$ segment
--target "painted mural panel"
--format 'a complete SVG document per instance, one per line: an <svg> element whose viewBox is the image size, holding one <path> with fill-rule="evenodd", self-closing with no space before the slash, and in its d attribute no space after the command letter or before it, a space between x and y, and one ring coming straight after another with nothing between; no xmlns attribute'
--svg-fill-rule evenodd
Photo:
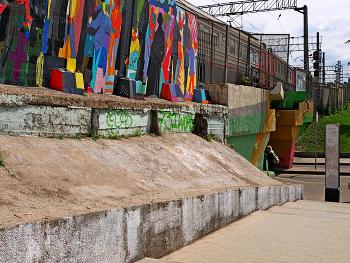
<svg viewBox="0 0 350 263"><path fill-rule="evenodd" d="M80 72L84 74L84 87L86 91L101 94L113 92L117 78L130 78L140 83L139 93L159 96L163 83L178 84L186 99L191 100L196 84L197 24L195 16L177 7L174 0L162 1L152 0L3 0L0 3L0 45L1 51L0 80L7 84L38 86L47 86L50 80L51 69L64 69L74 72Z"/></svg>

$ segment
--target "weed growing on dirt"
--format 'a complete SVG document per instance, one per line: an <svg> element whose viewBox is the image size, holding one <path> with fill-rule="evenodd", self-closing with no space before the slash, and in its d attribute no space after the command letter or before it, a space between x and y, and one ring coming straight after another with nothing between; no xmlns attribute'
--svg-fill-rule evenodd
<svg viewBox="0 0 350 263"><path fill-rule="evenodd" d="M110 135L108 136L100 134L99 133L98 138L101 138L107 140L117 140L119 139L119 135Z"/></svg>
<svg viewBox="0 0 350 263"><path fill-rule="evenodd" d="M63 140L64 138L64 136L60 135L58 137L59 140Z"/></svg>
<svg viewBox="0 0 350 263"><path fill-rule="evenodd" d="M6 167L5 166L4 157L2 153L0 151L0 166Z"/></svg>
<svg viewBox="0 0 350 263"><path fill-rule="evenodd" d="M210 142L211 140L215 140L216 141L221 142L220 138L216 137L218 136L212 135L206 135L208 136L204 136L204 140L205 139Z"/></svg>
<svg viewBox="0 0 350 263"><path fill-rule="evenodd" d="M80 134L78 134L73 138L79 140L80 142L82 138L81 138Z"/></svg>

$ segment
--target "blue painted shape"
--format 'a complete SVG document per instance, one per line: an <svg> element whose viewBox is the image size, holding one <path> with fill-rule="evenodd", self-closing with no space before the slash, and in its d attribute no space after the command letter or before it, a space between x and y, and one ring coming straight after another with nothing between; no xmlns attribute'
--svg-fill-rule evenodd
<svg viewBox="0 0 350 263"><path fill-rule="evenodd" d="M42 53L45 54L46 54L47 51L48 39L49 26L50 22L49 19L45 19L45 23L43 31L43 36L44 40Z"/></svg>
<svg viewBox="0 0 350 263"><path fill-rule="evenodd" d="M70 39L71 54L71 58L76 59L76 53L77 55L75 44L75 33L74 22L71 24L69 24L69 29L70 35L69 33Z"/></svg>
<svg viewBox="0 0 350 263"><path fill-rule="evenodd" d="M195 102L202 103L205 99L206 101L205 92L203 89L196 89L198 90L194 90L194 95L193 99Z"/></svg>
<svg viewBox="0 0 350 263"><path fill-rule="evenodd" d="M92 35L88 34L86 35L86 39L84 51L84 56L89 57L93 57L94 51L94 37Z"/></svg>

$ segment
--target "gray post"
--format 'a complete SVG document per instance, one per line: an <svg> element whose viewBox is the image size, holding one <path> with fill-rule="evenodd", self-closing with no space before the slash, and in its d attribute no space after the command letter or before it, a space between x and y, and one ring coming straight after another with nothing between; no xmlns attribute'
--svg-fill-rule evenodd
<svg viewBox="0 0 350 263"><path fill-rule="evenodd" d="M323 73L322 71L323 77L323 84L325 84L325 52L323 52L322 60L323 62Z"/></svg>
<svg viewBox="0 0 350 263"><path fill-rule="evenodd" d="M316 111L316 121L315 136L315 169L317 169L317 132L318 116L318 111Z"/></svg>
<svg viewBox="0 0 350 263"><path fill-rule="evenodd" d="M246 68L246 72L245 75L250 78L250 73L249 75L250 71L250 48L251 36L248 32L248 39L247 54Z"/></svg>
<svg viewBox="0 0 350 263"><path fill-rule="evenodd" d="M303 8L304 22L304 68L305 70L309 70L309 60L308 37L308 9L306 5L305 4Z"/></svg>
<svg viewBox="0 0 350 263"><path fill-rule="evenodd" d="M319 38L319 32L317 32L317 50L316 48L317 55L317 59L316 64L317 62L317 69L316 67L315 72L317 72L317 82L320 83L320 78L319 74L320 68L320 48L319 48L320 46L319 41L320 43Z"/></svg>
<svg viewBox="0 0 350 263"><path fill-rule="evenodd" d="M214 31L213 33L214 29L214 23L212 20L212 30L211 34L212 32L211 37L211 61L210 74L211 84L213 84L213 53L214 55L213 50L213 44L214 40L213 42Z"/></svg>
<svg viewBox="0 0 350 263"><path fill-rule="evenodd" d="M226 35L225 52L225 61L224 78L224 83L227 83L228 66L228 51L229 35L229 25L226 25Z"/></svg>
<svg viewBox="0 0 350 263"><path fill-rule="evenodd" d="M309 60L308 37L308 9L306 5L303 6L305 7L299 8L295 8L294 10L303 14L304 16L304 54L304 69L308 71L309 71Z"/></svg>

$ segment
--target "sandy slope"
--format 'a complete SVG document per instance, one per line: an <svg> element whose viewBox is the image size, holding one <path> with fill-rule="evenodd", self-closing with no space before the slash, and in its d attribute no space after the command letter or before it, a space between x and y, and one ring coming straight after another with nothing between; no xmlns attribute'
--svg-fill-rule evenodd
<svg viewBox="0 0 350 263"><path fill-rule="evenodd" d="M153 137L148 135L128 139L92 141L89 137L81 140L69 139L62 140L36 137L13 137L0 135L0 150L5 156L5 168L0 167L0 228L11 225L84 213L124 207L153 202L176 199L186 196L192 196L246 187L282 185L261 172L230 148L215 141L209 142L193 134L165 134L161 137Z"/></svg>

